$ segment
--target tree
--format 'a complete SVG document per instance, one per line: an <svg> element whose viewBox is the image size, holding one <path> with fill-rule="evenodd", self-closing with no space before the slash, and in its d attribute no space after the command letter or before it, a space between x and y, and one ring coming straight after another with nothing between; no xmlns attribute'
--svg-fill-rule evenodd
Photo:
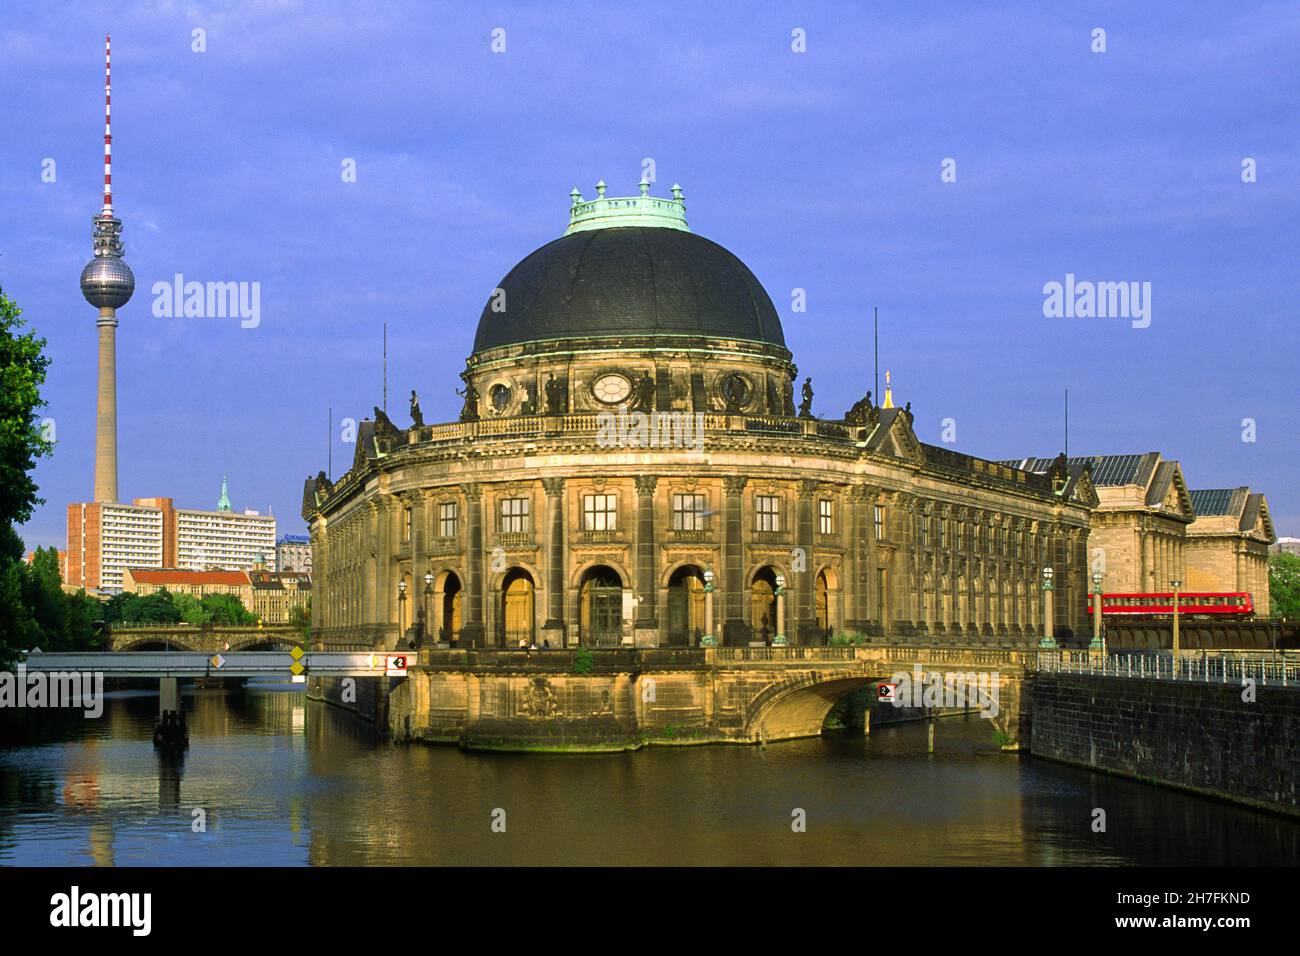
<svg viewBox="0 0 1300 956"><path fill-rule="evenodd" d="M309 595L306 605L296 605L290 610L289 623L298 633L301 639L305 641L309 635L310 631L311 609L311 599Z"/></svg>
<svg viewBox="0 0 1300 956"><path fill-rule="evenodd" d="M25 594L29 589L22 559L23 547L14 527L27 520L40 500L31 473L38 458L50 454L53 444L43 437L35 412L45 404L40 395L49 361L43 353L45 341L31 332L22 332L21 309L0 290L0 668L10 668L20 651L28 648L41 631L32 612L25 603Z"/></svg>
<svg viewBox="0 0 1300 956"><path fill-rule="evenodd" d="M39 393L50 360L42 353L46 343L33 332L19 333L25 324L21 318L21 310L0 291L0 522L10 528L27 520L34 506L43 502L37 495L37 487L30 474L39 458L50 454L54 445L43 436L36 416L37 410L45 405Z"/></svg>
<svg viewBox="0 0 1300 956"><path fill-rule="evenodd" d="M209 616L211 623L217 626L237 626L257 624L257 617L246 609L243 604L237 597L227 594L212 594L204 597L200 603L202 608Z"/></svg>
<svg viewBox="0 0 1300 956"><path fill-rule="evenodd" d="M122 622L128 624L171 624L180 622L181 617L170 593L165 588L148 595L132 595L133 600L126 602Z"/></svg>
<svg viewBox="0 0 1300 956"><path fill-rule="evenodd" d="M1270 556L1269 565L1270 613L1275 617L1284 617L1292 619L1300 619L1300 556L1283 552Z"/></svg>

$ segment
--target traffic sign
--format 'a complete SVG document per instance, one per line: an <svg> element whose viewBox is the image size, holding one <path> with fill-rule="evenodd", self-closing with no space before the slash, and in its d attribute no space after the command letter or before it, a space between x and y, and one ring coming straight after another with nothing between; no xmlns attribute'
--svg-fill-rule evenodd
<svg viewBox="0 0 1300 956"><path fill-rule="evenodd" d="M896 699L896 695L897 685L892 683L882 683L878 685L878 698L881 703L894 703Z"/></svg>
<svg viewBox="0 0 1300 956"><path fill-rule="evenodd" d="M386 659L386 665L385 672L386 676L407 676L407 655L388 655Z"/></svg>

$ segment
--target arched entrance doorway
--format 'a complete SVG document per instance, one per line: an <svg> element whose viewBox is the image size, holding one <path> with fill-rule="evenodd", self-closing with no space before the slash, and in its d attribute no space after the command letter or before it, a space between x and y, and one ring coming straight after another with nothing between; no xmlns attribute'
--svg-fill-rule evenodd
<svg viewBox="0 0 1300 956"><path fill-rule="evenodd" d="M826 573L824 570L817 574L815 581L814 593L815 603L815 614L818 627L822 635L829 637L831 625L829 595L829 586Z"/></svg>
<svg viewBox="0 0 1300 956"><path fill-rule="evenodd" d="M512 568L505 576L502 582L500 631L502 644L507 647L515 647L522 639L532 644L534 640L535 606L535 584L529 572L521 568Z"/></svg>
<svg viewBox="0 0 1300 956"><path fill-rule="evenodd" d="M694 646L698 644L700 636L709 631L705 616L705 601L703 571L694 565L684 565L674 571L669 580L667 605L668 617L668 642L670 646Z"/></svg>
<svg viewBox="0 0 1300 956"><path fill-rule="evenodd" d="M437 638L439 642L450 643L459 640L462 617L462 586L458 574L448 571L443 573L435 589L435 599Z"/></svg>
<svg viewBox="0 0 1300 956"><path fill-rule="evenodd" d="M780 632L776 619L776 571L770 567L763 567L755 573L751 586L751 617L752 639L770 643L773 637Z"/></svg>
<svg viewBox="0 0 1300 956"><path fill-rule="evenodd" d="M623 585L619 574L608 566L598 565L587 570L583 575L580 585L580 635L582 644L589 646L620 646L622 639L622 619Z"/></svg>

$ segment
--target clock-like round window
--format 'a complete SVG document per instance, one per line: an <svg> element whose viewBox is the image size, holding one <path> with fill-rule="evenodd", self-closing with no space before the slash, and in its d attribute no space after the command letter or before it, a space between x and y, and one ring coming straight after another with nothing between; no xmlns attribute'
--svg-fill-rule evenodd
<svg viewBox="0 0 1300 956"><path fill-rule="evenodd" d="M626 400L631 392L631 382L621 374L610 373L599 376L592 384L591 388L593 396L602 403L611 405L620 403Z"/></svg>
<svg viewBox="0 0 1300 956"><path fill-rule="evenodd" d="M725 376L719 384L719 390L728 408L742 408L749 404L753 394L753 386L746 376L734 372Z"/></svg>
<svg viewBox="0 0 1300 956"><path fill-rule="evenodd" d="M508 407L511 397L511 389L506 385L498 383L492 386L489 393L490 400L493 408L497 413L502 413Z"/></svg>

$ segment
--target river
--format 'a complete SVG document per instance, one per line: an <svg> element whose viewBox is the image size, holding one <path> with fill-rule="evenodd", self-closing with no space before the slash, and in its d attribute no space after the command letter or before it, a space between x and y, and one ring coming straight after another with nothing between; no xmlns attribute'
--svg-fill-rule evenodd
<svg viewBox="0 0 1300 956"><path fill-rule="evenodd" d="M927 754L924 723L877 727L869 738L847 735L753 747L655 747L618 755L513 755L464 753L450 746L394 746L346 713L304 698L301 686L255 683L238 690L186 690L191 744L180 760L161 758L151 742L157 695L126 691L109 694L100 720L85 720L76 712L6 713L0 741L0 865L463 865L538 864L1041 865L1288 864L1300 863L1300 823L1182 793L998 751L986 722L974 716L939 720L935 754ZM1092 829L1097 808L1105 812L1105 833Z"/></svg>

